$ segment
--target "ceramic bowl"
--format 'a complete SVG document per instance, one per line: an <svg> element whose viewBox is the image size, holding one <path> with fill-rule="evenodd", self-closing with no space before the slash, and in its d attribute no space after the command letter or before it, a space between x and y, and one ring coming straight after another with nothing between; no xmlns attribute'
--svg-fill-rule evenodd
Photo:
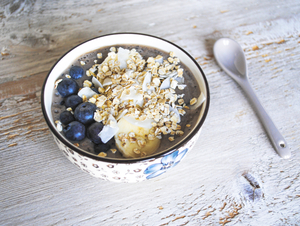
<svg viewBox="0 0 300 226"><path fill-rule="evenodd" d="M80 169L95 177L110 181L119 182L137 182L154 178L166 172L178 164L186 155L189 150L193 147L199 136L204 122L208 112L210 97L208 83L206 78L201 68L197 63L194 58L189 55L185 50L171 42L158 37L144 34L132 33L116 33L102 36L89 40L80 44L69 51L58 60L52 68L46 78L42 90L42 101L41 103L44 116L50 130L58 147L69 160ZM151 156L135 159L117 159L97 156L71 144L57 129L51 113L51 108L53 93L53 88L56 80L72 63L85 53L91 52L105 46L117 46L121 44L142 45L155 48L167 52L173 51L183 64L188 67L195 77L200 88L206 99L202 105L197 123L186 138L172 147L172 148Z"/></svg>

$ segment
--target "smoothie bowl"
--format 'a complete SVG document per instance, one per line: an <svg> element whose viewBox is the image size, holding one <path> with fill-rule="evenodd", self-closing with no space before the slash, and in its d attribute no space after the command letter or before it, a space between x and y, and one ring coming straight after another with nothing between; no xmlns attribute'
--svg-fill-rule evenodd
<svg viewBox="0 0 300 226"><path fill-rule="evenodd" d="M85 42L73 48L57 61L47 76L42 89L42 108L45 119L59 148L72 163L82 170L97 178L117 182L137 182L157 177L177 165L194 145L199 136L208 111L210 98L207 80L202 70L195 60L184 50L176 45L163 39L149 35L133 33L117 33L98 37Z"/></svg>

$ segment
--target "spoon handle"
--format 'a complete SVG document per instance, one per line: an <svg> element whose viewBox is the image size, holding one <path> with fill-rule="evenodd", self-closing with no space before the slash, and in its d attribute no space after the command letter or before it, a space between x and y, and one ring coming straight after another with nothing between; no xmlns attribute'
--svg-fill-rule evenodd
<svg viewBox="0 0 300 226"><path fill-rule="evenodd" d="M247 96L248 96L251 103L260 120L264 127L278 155L285 159L286 159L290 158L291 154L291 152L289 148L287 143L279 131L276 127L272 120L263 107L260 102L250 84L248 79L239 82L239 84L243 89Z"/></svg>

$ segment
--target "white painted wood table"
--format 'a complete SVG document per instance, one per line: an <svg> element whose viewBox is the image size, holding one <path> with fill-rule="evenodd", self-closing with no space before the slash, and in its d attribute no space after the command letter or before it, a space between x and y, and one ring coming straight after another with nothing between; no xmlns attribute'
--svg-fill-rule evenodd
<svg viewBox="0 0 300 226"><path fill-rule="evenodd" d="M197 0L183 1L149 0L111 1L81 0L77 1L7 0L1 0L0 5L0 46L1 50L0 73L0 225L282 225L300 225L300 155L299 151L300 103L300 2L296 0L260 0L238 1L225 0L207 1ZM167 39L186 49L202 67L208 79L211 93L211 103L208 116L196 146L179 165L161 176L151 180L134 184L113 183L100 180L80 171L66 159L56 146L43 118L40 106L40 90L45 77L55 61L73 46L96 36L121 31L147 33ZM235 82L220 69L212 55L213 42L222 37L229 37L238 41L243 47L248 63L250 81L262 103L289 144L292 154L290 159L284 160L277 155L244 94Z"/></svg>

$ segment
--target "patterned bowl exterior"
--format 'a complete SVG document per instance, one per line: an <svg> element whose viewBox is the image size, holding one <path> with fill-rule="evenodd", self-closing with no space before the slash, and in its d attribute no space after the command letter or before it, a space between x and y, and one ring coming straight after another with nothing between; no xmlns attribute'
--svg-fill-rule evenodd
<svg viewBox="0 0 300 226"><path fill-rule="evenodd" d="M184 158L186 154L194 145L200 134L201 129L206 117L209 108L210 96L208 83L204 73L201 68L193 57L188 54L185 50L171 42L158 37L145 34L133 33L117 33L113 34L109 34L93 38L82 43L70 50L56 62L48 74L44 82L41 95L41 105L45 120L49 127L59 148L70 161L82 170L97 178L115 182L123 182L132 183L154 178L164 173L175 166ZM173 149L162 154L153 155L153 157L138 159L126 159L122 160L112 159L112 160L101 157L95 156L72 145L66 141L56 127L52 117L51 111L52 95L48 94L53 92L53 86L58 76L63 71L68 67L69 63L75 60L84 53L93 51L104 46L113 46L121 43L124 44L149 45L167 52L174 51L184 64L195 74L195 78L200 88L206 97L206 99L199 115L199 122L189 135L180 143L174 145Z"/></svg>
<svg viewBox="0 0 300 226"><path fill-rule="evenodd" d="M82 155L75 151L71 149L64 144L53 134L55 142L56 142L59 148L70 161L80 169L85 172L97 178L100 178L104 180L115 182L133 183L142 181L154 178L166 172L170 169L177 165L185 156L188 151L193 147L195 143L198 139L201 131L201 128L190 140L177 149L172 150L165 154L157 158L154 158L133 163L110 163L93 159Z"/></svg>

